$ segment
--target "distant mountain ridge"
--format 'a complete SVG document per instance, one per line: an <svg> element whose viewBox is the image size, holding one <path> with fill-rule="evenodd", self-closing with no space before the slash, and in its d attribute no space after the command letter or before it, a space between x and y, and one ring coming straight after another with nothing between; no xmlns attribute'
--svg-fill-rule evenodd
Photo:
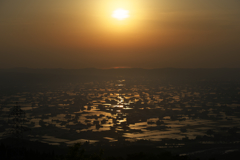
<svg viewBox="0 0 240 160"><path fill-rule="evenodd" d="M109 69L97 69L93 68L77 69L42 69L20 68L15 68L11 69L0 69L0 84L20 84L25 83L29 84L51 82L55 83L59 82L66 83L72 83L84 81L88 81L105 80L122 78L131 79L137 78L138 79L147 79L156 81L160 80L165 81L178 81L176 82L185 81L187 82L192 81L240 81L240 68L230 68L208 69L181 69L173 68L151 69L131 68Z"/></svg>

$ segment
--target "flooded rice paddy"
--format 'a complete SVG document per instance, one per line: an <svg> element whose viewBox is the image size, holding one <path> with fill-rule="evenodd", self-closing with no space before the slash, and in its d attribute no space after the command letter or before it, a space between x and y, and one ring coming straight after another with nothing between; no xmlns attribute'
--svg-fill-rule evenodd
<svg viewBox="0 0 240 160"><path fill-rule="evenodd" d="M94 81L82 83L70 83L51 89L44 87L40 91L20 92L9 95L4 95L0 97L0 117L0 138L8 137L8 132L12 125L8 122L11 118L10 113L13 108L17 103L25 113L24 123L22 125L29 128L21 134L32 141L36 140L54 145L59 145L63 144L70 145L79 142L87 142L94 143L99 141L108 143L120 141L136 141L140 140L161 141L164 139L196 139L197 137L206 135L210 137L217 133L219 135L229 135L233 133L240 133L238 128L240 123L240 84L229 82L208 83L204 82L195 84L164 84L148 81L135 81L121 77L119 79L106 81Z"/></svg>

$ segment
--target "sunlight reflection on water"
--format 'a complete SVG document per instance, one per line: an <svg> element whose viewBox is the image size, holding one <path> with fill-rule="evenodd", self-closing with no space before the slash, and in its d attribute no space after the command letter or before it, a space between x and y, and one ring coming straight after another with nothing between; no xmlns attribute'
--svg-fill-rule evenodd
<svg viewBox="0 0 240 160"><path fill-rule="evenodd" d="M100 138L112 142L118 141L115 138L120 135L124 137L128 140L134 140L145 139L155 141L159 141L166 138L173 139L182 139L185 137L192 139L199 135L206 135L206 131L212 129L217 131L221 128L238 126L240 120L240 116L236 113L232 113L230 109L224 112L223 106L219 103L214 104L211 102L204 101L199 97L205 94L202 92L189 92L187 88L180 90L176 88L168 86L148 89L146 85L138 85L126 86L127 81L120 80L116 82L105 82L104 87L106 88L102 88L97 84L91 83L83 85L76 91L69 89L65 91L38 92L30 97L31 93L27 92L23 94L14 95L7 97L1 97L1 102L5 102L1 107L1 120L7 121L7 116L9 112L18 100L30 121L24 124L31 126L32 130L39 128L42 132L42 141L56 145L62 142L69 144L90 140L91 143L97 142ZM235 101L231 104L226 105L226 107L237 110L239 106ZM62 135L66 135L69 132L75 140L65 139ZM196 103L186 101L186 97L194 99ZM210 96L217 96L215 92L211 92ZM78 136L82 134L86 138L80 139ZM53 135L58 133L58 138ZM91 84L91 88L86 86ZM95 139L96 134L100 134ZM64 132L61 136L60 132ZM0 135L2 137L2 132Z"/></svg>

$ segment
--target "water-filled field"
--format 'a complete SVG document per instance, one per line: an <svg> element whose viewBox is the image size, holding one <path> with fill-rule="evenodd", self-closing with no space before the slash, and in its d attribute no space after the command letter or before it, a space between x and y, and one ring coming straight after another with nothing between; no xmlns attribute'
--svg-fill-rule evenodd
<svg viewBox="0 0 240 160"><path fill-rule="evenodd" d="M11 112L15 105L19 105L25 114L24 121L21 125L28 128L20 134L22 137L55 145L70 145L79 142L87 142L92 143L99 142L108 144L116 142L135 142L143 140L155 142L172 139L180 141L175 146L183 146L187 140L200 140L200 143L218 143L226 140L221 137L236 137L231 139L226 138L233 143L238 143L240 118L240 83L237 81L215 81L209 80L184 81L177 84L178 80L171 81L145 77L127 76L115 76L111 79L92 79L81 82L55 84L53 88L48 85L40 84L32 84L7 94L2 93L0 99L1 104L0 108L1 112L0 136L3 138L10 135L9 130L13 128ZM165 146L169 145L165 142Z"/></svg>

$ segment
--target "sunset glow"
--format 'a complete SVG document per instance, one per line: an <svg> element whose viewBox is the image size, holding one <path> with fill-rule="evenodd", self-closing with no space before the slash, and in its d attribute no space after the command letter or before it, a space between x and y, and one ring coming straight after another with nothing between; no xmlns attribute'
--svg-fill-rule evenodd
<svg viewBox="0 0 240 160"><path fill-rule="evenodd" d="M221 68L228 67L233 68L240 67L239 40L240 42L240 22L238 17L240 17L240 1L233 0L225 1L206 1L199 0L193 1L189 0L179 1L156 0L144 1L129 0L73 1L45 1L37 0L29 2L24 0L20 1L14 0L10 1L5 0L0 6L0 43L1 50L0 59L0 68L28 67L33 68L67 68L71 69L86 68L109 68L127 66L127 68L165 68L169 67L178 68Z"/></svg>
<svg viewBox="0 0 240 160"><path fill-rule="evenodd" d="M123 160L134 159L154 160L159 159L184 160L203 159L230 160L240 156L240 128L239 124L240 114L240 0L90 0L0 0L0 133L0 159L48 159Z"/></svg>
<svg viewBox="0 0 240 160"><path fill-rule="evenodd" d="M118 19L119 20L123 20L129 17L128 13L129 15L129 11L119 8L120 9L115 10L112 15L112 17Z"/></svg>

